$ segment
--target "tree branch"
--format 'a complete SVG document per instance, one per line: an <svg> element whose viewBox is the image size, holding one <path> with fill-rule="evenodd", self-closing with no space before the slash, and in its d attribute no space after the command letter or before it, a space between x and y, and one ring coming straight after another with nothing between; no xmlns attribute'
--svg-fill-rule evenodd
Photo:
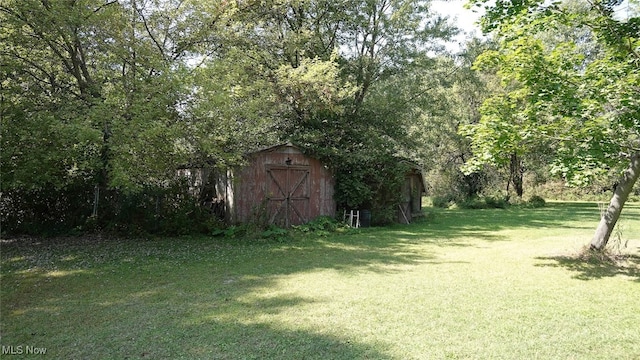
<svg viewBox="0 0 640 360"><path fill-rule="evenodd" d="M113 0L104 4L93 10L93 14L97 13L98 12L104 8L108 6L119 2L117 0Z"/></svg>
<svg viewBox="0 0 640 360"><path fill-rule="evenodd" d="M167 57L165 51L166 50L162 46L157 40L153 34L149 26L146 18L141 10L136 7L135 9L136 11L139 15L142 20L144 27L152 41L158 49L162 57L162 58L165 62L167 61Z"/></svg>

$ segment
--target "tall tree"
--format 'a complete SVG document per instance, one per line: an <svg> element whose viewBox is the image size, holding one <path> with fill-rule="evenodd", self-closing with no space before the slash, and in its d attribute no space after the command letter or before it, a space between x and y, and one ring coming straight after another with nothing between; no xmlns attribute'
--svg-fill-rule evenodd
<svg viewBox="0 0 640 360"><path fill-rule="evenodd" d="M133 193L150 186L163 187L174 177L177 165L185 163L190 153L184 140L187 129L183 114L186 100L192 87L184 81L195 55L214 49L217 3L174 0L159 1L153 0L102 1L90 0L64 1L29 0L1 0L0 5L0 70L2 76L0 112L2 150L0 157L2 168L3 217L14 209L5 202L18 201L26 206L34 200L49 198L56 200L54 194L78 193L84 200L74 203L82 209L72 209L75 224L82 224L88 215L98 215L99 208L115 212L117 197L108 197L105 190ZM42 214L36 211L35 222Z"/></svg>
<svg viewBox="0 0 640 360"><path fill-rule="evenodd" d="M483 20L484 30L493 30L500 40L501 47L499 51L486 54L483 62L495 65L504 80L518 85L508 96L521 102L516 114L522 121L516 133L534 140L551 141L556 151L555 171L563 174L569 182L582 184L601 173L610 172L619 174L619 180L610 203L602 218L590 245L592 249L600 250L605 247L631 191L640 174L640 72L640 57L637 49L640 45L640 20L637 11L624 20L615 16L615 8L620 1L594 1L583 7L553 4L545 5L539 1L505 1L489 7ZM556 37L549 43L549 29L565 29L569 26L576 30ZM592 39L597 45L593 51L584 52L585 37ZM485 1L473 1L480 6ZM512 102L507 102L511 107L516 105Z"/></svg>
<svg viewBox="0 0 640 360"><path fill-rule="evenodd" d="M353 2L321 0L211 1L189 0L86 0L64 1L32 0L0 0L1 119L3 180L1 189L46 188L62 189L76 183L95 188L97 200L101 189L136 191L148 186L164 186L173 175L178 164L213 161L222 166L239 163L243 152L269 142L288 139L301 142L337 164L349 159L377 160L378 156L410 153L411 121L421 110L414 102L423 92L421 81L429 77L418 74L431 63L426 53L451 33L445 22L429 13L429 0L361 0Z"/></svg>
<svg viewBox="0 0 640 360"><path fill-rule="evenodd" d="M479 108L489 91L491 81L491 75L472 70L471 66L478 54L490 45L476 39L470 41L457 58L439 57L435 63L433 70L425 73L429 80L424 82L426 95L419 105L424 110L417 119L415 126L419 128L416 133L420 140L420 155L428 172L428 182L432 187L433 195L455 201L466 199L478 195L483 189L483 175L481 170L465 176L459 169L471 155L470 143L467 138L459 134L459 127L477 123L480 117Z"/></svg>
<svg viewBox="0 0 640 360"><path fill-rule="evenodd" d="M92 63L93 55L100 56L97 44L90 41L90 36L96 32L95 22L103 21L105 16L109 16L110 7L94 8L84 4L74 6L69 2L3 1L0 7L2 46L3 94L3 153L4 174L3 189L15 186L39 187L47 183L63 186L72 175L94 172L95 158L100 152L100 127L87 126L100 111L96 105L101 102L100 83L100 72Z"/></svg>
<svg viewBox="0 0 640 360"><path fill-rule="evenodd" d="M187 64L194 52L200 52L208 37L200 28L214 21L197 12L198 8L181 1L132 0L128 1L73 1L3 0L0 6L3 72L6 80L2 89L4 98L3 138L7 156L3 188L28 182L36 186L47 183L61 185L77 176L93 178L100 186L135 187L162 179L184 158L183 150L175 140L184 129L180 119L179 108L189 89L183 81ZM48 157L48 166L37 166L44 157ZM54 136L42 142L42 135L48 132Z"/></svg>
<svg viewBox="0 0 640 360"><path fill-rule="evenodd" d="M232 18L234 34L225 34L227 40L221 51L222 56L212 58L204 65L201 90L214 101L196 99L200 124L216 122L209 115L232 120L243 129L248 129L259 123L264 136L261 141L275 137L300 143L336 167L337 172L353 180L354 193L369 193L360 190L374 186L364 182L374 177L354 170L359 167L375 169L374 160L411 152L411 128L420 108L416 104L426 93L423 85L429 77L423 74L432 68L433 61L425 54L452 34L452 29L440 18L429 12L429 2L422 0L362 0L358 1L294 0L238 3L237 11ZM226 104L212 112L215 101ZM224 87L230 76L234 78L233 85ZM222 114L218 111L227 107L234 110ZM359 201L350 200L350 206L356 206ZM226 81L211 81L223 77Z"/></svg>

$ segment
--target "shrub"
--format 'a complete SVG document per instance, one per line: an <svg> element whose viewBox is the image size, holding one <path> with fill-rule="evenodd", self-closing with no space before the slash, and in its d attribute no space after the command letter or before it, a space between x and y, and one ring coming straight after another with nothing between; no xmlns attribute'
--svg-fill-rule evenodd
<svg viewBox="0 0 640 360"><path fill-rule="evenodd" d="M378 204L372 205L371 214L371 218L370 225L375 226L383 226L391 224L397 221L398 217L398 206L393 206L389 203L385 204Z"/></svg>
<svg viewBox="0 0 640 360"><path fill-rule="evenodd" d="M371 211L371 225L381 225L396 222L398 205L402 203L402 191L405 181L405 175L411 167L409 163L385 151L375 152L369 150L351 154L352 156L329 159L329 163L333 164L336 177L335 193L334 197L339 208L354 209L367 209Z"/></svg>
<svg viewBox="0 0 640 360"><path fill-rule="evenodd" d="M297 231L304 233L313 234L321 236L326 236L341 229L347 228L346 224L343 224L336 219L332 217L326 216L320 216L305 224L294 226L292 228Z"/></svg>
<svg viewBox="0 0 640 360"><path fill-rule="evenodd" d="M467 209L482 209L487 208L487 206L485 202L481 199L477 197L470 197L472 198L465 199L456 203L460 208Z"/></svg>
<svg viewBox="0 0 640 360"><path fill-rule="evenodd" d="M0 196L0 222L2 226L2 230L8 234L21 234L47 236L51 236L69 233L75 229L83 227L87 221L87 217L91 214L93 194L93 186L82 183L74 183L62 188L57 188L52 185L37 189L14 189L2 190L2 196Z"/></svg>
<svg viewBox="0 0 640 360"><path fill-rule="evenodd" d="M487 206L487 208L497 208L504 209L508 207L509 203L507 199L503 198L496 198L489 196L484 198L484 200Z"/></svg>
<svg viewBox="0 0 640 360"><path fill-rule="evenodd" d="M528 201L527 204L532 207L536 208L543 207L545 206L546 202L543 198L537 195L533 195Z"/></svg>
<svg viewBox="0 0 640 360"><path fill-rule="evenodd" d="M0 202L0 219L7 234L24 234L45 236L68 235L78 235L86 233L109 232L124 236L136 237L148 234L177 235L199 232L209 233L220 226L209 212L197 205L197 201L189 192L188 184L181 181L177 181L161 186L146 186L134 191L126 191L119 189L102 189L97 193L99 202L95 203L96 193L93 184L86 182L74 183L62 188L51 186L35 189L11 189L3 192ZM92 215L93 210L97 210L97 216Z"/></svg>
<svg viewBox="0 0 640 360"><path fill-rule="evenodd" d="M491 209L495 208L504 209L508 207L509 203L507 199L503 198L497 198L489 196L481 197L473 197L460 201L456 203L460 208L469 209Z"/></svg>
<svg viewBox="0 0 640 360"><path fill-rule="evenodd" d="M284 241L288 236L289 234L287 230L283 228L281 228L275 225L269 225L261 234L262 239L273 240L280 242Z"/></svg>
<svg viewBox="0 0 640 360"><path fill-rule="evenodd" d="M432 205L433 207L442 208L448 208L453 205L455 201L453 196L449 194L442 196L436 196L432 198Z"/></svg>
<svg viewBox="0 0 640 360"><path fill-rule="evenodd" d="M225 229L223 233L225 237L235 238L238 237L242 237L246 234L248 230L248 226L245 224L243 225L232 225Z"/></svg>

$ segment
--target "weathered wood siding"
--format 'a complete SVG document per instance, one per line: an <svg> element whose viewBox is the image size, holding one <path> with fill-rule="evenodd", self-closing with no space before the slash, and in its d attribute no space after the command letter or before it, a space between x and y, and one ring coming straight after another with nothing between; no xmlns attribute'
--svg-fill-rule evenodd
<svg viewBox="0 0 640 360"><path fill-rule="evenodd" d="M294 145L286 144L272 147L249 155L247 165L226 176L225 191L229 221L233 223L256 221L264 221L284 227L305 223L321 215L335 216L334 185L334 178L331 172L318 160L305 155Z"/></svg>
<svg viewBox="0 0 640 360"><path fill-rule="evenodd" d="M413 218L423 216L422 207L422 197L425 192L424 180L421 171L416 168L412 168L405 176L405 181L402 188L403 200L398 211L397 220L400 223L409 223L413 221Z"/></svg>

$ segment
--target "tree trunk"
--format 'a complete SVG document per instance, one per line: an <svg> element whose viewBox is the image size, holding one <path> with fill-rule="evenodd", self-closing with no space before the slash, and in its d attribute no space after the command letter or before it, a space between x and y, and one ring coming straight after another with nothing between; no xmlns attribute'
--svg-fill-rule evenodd
<svg viewBox="0 0 640 360"><path fill-rule="evenodd" d="M512 153L510 161L510 181L514 186L515 192L516 190L516 195L520 198L522 198L524 193L523 184L523 178L524 172L522 164L522 160L520 159L516 153Z"/></svg>
<svg viewBox="0 0 640 360"><path fill-rule="evenodd" d="M636 153L631 156L631 163L618 182L618 186L614 190L614 194L607 209L603 214L590 245L591 250L602 250L607 244L621 213L622 209L630 194L634 185L640 176L640 153Z"/></svg>

